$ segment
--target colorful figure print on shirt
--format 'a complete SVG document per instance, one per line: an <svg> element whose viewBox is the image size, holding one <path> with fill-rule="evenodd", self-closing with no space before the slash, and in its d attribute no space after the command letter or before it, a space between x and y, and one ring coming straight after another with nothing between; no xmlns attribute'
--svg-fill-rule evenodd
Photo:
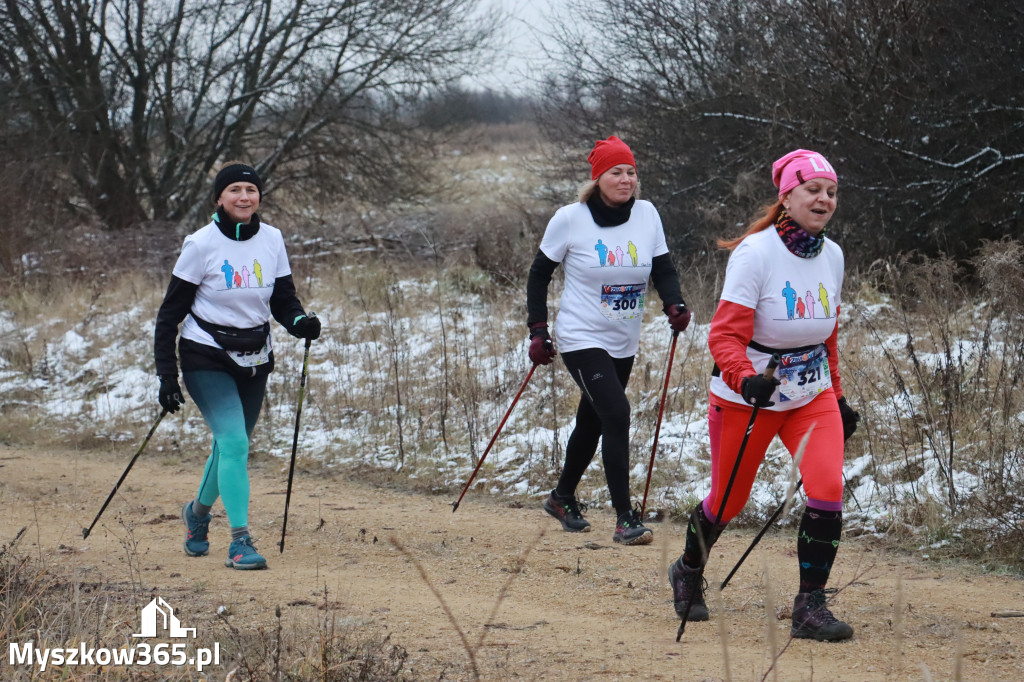
<svg viewBox="0 0 1024 682"><path fill-rule="evenodd" d="M821 304L824 316L826 318L830 317L830 309L827 291L823 283L819 283L819 303Z"/></svg>
<svg viewBox="0 0 1024 682"><path fill-rule="evenodd" d="M220 269L224 273L226 284L226 289L231 289L232 285L232 281L234 272L234 268L230 264L226 258L223 265Z"/></svg>
<svg viewBox="0 0 1024 682"><path fill-rule="evenodd" d="M814 308L815 300L813 297L812 292L808 290L805 297L807 313L807 318L814 318Z"/></svg>
<svg viewBox="0 0 1024 682"><path fill-rule="evenodd" d="M249 281L250 277L250 273L247 267L243 265L241 272L242 282L247 289L250 285Z"/></svg>
<svg viewBox="0 0 1024 682"><path fill-rule="evenodd" d="M606 265L607 257L609 253L608 247L604 245L602 240L598 239L596 244L594 248L598 253L600 264L602 267Z"/></svg>
<svg viewBox="0 0 1024 682"><path fill-rule="evenodd" d="M241 288L242 282L242 280L240 272L236 271L235 271L234 275L234 279L235 287L237 288Z"/></svg>
<svg viewBox="0 0 1024 682"><path fill-rule="evenodd" d="M615 252L616 254L616 261L620 268L623 264L623 259L624 253L621 246L616 246Z"/></svg>
<svg viewBox="0 0 1024 682"><path fill-rule="evenodd" d="M798 296L796 291L787 279L786 286L781 292L786 302L787 312L787 318L791 320L794 319L796 311L796 304Z"/></svg>
<svg viewBox="0 0 1024 682"><path fill-rule="evenodd" d="M632 264L635 268L638 263L638 257L637 248L633 242L629 240L628 245L628 250Z"/></svg>
<svg viewBox="0 0 1024 682"><path fill-rule="evenodd" d="M803 319L805 316L806 310L804 302L802 298L797 298L797 313L799 318Z"/></svg>
<svg viewBox="0 0 1024 682"><path fill-rule="evenodd" d="M254 259L254 264L253 273L257 280L258 286L262 288L263 287L262 268L258 260Z"/></svg>

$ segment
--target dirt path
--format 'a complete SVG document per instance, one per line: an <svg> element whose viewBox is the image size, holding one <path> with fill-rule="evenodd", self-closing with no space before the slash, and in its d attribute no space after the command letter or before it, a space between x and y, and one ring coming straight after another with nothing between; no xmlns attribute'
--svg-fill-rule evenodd
<svg viewBox="0 0 1024 682"><path fill-rule="evenodd" d="M760 680L768 668L765 607L767 594L788 611L796 578L795 545L789 534L765 539L720 597L711 596L712 622L689 625L680 644L664 569L683 547L683 526L654 523L655 544L628 549L611 543L613 515L604 511L590 513L592 534L566 534L538 507L510 508L485 498L468 497L454 515L448 498L419 496L305 474L297 475L290 511L286 553L277 553L286 476L275 463L253 470L251 526L270 569L245 573L224 568L226 521L218 505L211 529L211 556L191 559L183 554L179 508L190 496L201 465L163 462L159 454L141 458L89 539L81 537L128 461L126 454L0 450L0 544L9 541L21 526L30 526L18 548L66 563L93 580L127 581L134 562L145 588L156 594L196 594L185 610L203 611L226 605L237 628L272 622L275 606L283 606L285 620L312 612L326 589L347 621L390 637L409 651L414 679L471 679L467 653L431 587L440 593L470 643L488 633L475 658L482 679L570 680L579 679L724 680L723 630L732 680ZM1024 580L975 572L965 567L931 564L884 552L867 539L851 539L843 544L832 584L845 587L836 598L834 612L855 627L855 638L845 643L792 642L777 663L778 680L1020 680L1024 675L1024 618L992 618L992 611L1024 608ZM730 532L715 547L708 576L718 583L752 539L750 532ZM772 621L778 648L788 641L788 619ZM429 577L429 587L410 558L414 558ZM893 606L901 592L901 617Z"/></svg>

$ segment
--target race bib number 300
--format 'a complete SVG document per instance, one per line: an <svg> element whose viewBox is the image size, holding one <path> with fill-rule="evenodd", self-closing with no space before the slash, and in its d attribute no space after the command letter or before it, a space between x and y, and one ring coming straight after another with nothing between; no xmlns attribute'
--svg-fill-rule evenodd
<svg viewBox="0 0 1024 682"><path fill-rule="evenodd" d="M642 317L646 292L646 283L638 284L607 284L601 286L601 310L605 317L611 320L627 320Z"/></svg>
<svg viewBox="0 0 1024 682"><path fill-rule="evenodd" d="M780 402L790 401L816 395L830 387L831 383L826 346L822 344L810 350L782 355L776 376L781 380L780 390Z"/></svg>

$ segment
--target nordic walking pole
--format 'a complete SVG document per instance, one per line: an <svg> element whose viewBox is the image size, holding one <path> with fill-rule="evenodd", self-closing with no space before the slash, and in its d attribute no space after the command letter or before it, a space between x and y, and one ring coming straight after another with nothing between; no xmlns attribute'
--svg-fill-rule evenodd
<svg viewBox="0 0 1024 682"><path fill-rule="evenodd" d="M672 338L663 388L654 436L651 455L648 469L644 493L640 513L642 519L646 506L646 502L656 454L661 423L666 400L676 346L679 334L679 331L673 330Z"/></svg>
<svg viewBox="0 0 1024 682"><path fill-rule="evenodd" d="M780 505L755 537L752 542L740 558L736 564L720 585L720 590L724 590L743 562L782 513L787 504L788 498ZM802 478L797 483L794 491L799 490L802 485Z"/></svg>
<svg viewBox="0 0 1024 682"><path fill-rule="evenodd" d="M723 492L722 499L714 523L716 529L724 513L728 497L737 475L740 463L759 411L759 405L755 404L743 438L740 445L738 453L727 484ZM676 642L680 641L681 637L684 632L688 614L691 606L693 597L696 590L691 590L689 600L681 620L677 633ZM774 375L775 370L781 360L778 354L773 354L770 359L764 371L764 377L771 379Z"/></svg>
<svg viewBox="0 0 1024 682"><path fill-rule="evenodd" d="M307 338L305 342L303 363L300 381L300 387L298 399L293 440L287 485L286 499L281 539L279 543L279 552L283 553L284 548L289 506L295 465L301 413L303 403L308 366L309 353L312 339Z"/></svg>
<svg viewBox="0 0 1024 682"><path fill-rule="evenodd" d="M142 453L155 431L161 421L168 413L167 409L163 409L149 430L143 441L100 509L92 523L88 528L83 528L83 539L87 539L92 530L132 468L136 461Z"/></svg>
<svg viewBox="0 0 1024 682"><path fill-rule="evenodd" d="M457 501L452 503L453 509L453 513L457 510L463 498L470 486L486 457L501 431L505 423L526 387L539 363L534 363L528 373L515 397L497 428L468 481L466 483Z"/></svg>

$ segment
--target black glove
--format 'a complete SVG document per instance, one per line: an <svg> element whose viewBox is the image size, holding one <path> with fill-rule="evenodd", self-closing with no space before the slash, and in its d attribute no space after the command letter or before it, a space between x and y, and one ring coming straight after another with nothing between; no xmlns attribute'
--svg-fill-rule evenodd
<svg viewBox="0 0 1024 682"><path fill-rule="evenodd" d="M529 355L530 359L534 364L547 365L552 363L557 354L548 331L547 323L534 323L530 328L530 340Z"/></svg>
<svg viewBox="0 0 1024 682"><path fill-rule="evenodd" d="M304 339L316 340L319 336L321 332L321 324L315 313L311 312L306 315L298 317L293 324L293 333L296 337Z"/></svg>
<svg viewBox="0 0 1024 682"><path fill-rule="evenodd" d="M838 405L843 425L844 441L849 439L856 430L860 417L859 413L849 406L845 396L838 399Z"/></svg>
<svg viewBox="0 0 1024 682"><path fill-rule="evenodd" d="M665 312L668 316L671 328L676 332L683 332L688 326L691 320L691 313L684 303L665 307Z"/></svg>
<svg viewBox="0 0 1024 682"><path fill-rule="evenodd" d="M757 374L744 377L741 384L741 391L744 401L751 405L759 407L768 407L775 404L771 399L776 387L781 383L780 380L774 377L768 378L761 374Z"/></svg>
<svg viewBox="0 0 1024 682"><path fill-rule="evenodd" d="M170 413L175 413L185 402L181 389L176 376L170 375L159 375L160 383L158 398L159 403L163 409Z"/></svg>

